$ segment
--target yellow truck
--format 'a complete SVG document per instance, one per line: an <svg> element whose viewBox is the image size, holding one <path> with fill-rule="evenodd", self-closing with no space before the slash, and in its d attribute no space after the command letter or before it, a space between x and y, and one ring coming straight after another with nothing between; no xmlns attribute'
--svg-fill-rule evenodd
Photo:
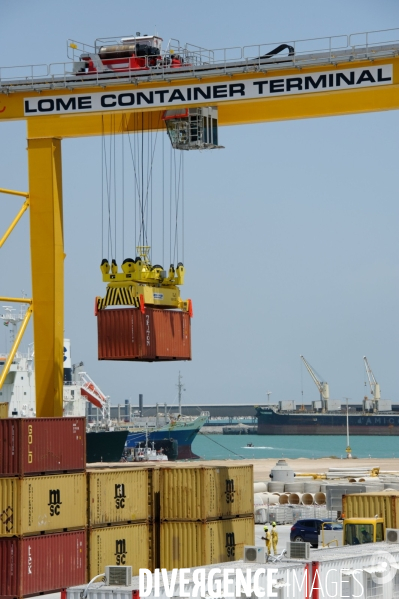
<svg viewBox="0 0 399 599"><path fill-rule="evenodd" d="M385 537L385 526L384 519L380 517L373 518L348 518L343 521L343 530L333 530L332 522L323 522L320 533L321 547L329 547L347 545L358 545L367 543L380 542L384 541Z"/></svg>

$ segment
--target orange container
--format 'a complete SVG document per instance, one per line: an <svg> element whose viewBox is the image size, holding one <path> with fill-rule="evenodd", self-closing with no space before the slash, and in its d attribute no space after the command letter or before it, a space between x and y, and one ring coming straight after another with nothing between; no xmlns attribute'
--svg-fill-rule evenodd
<svg viewBox="0 0 399 599"><path fill-rule="evenodd" d="M188 313L172 310L146 308L144 314L137 308L104 309L99 311L97 316L98 330L98 360L156 361L179 360L191 360L191 320Z"/></svg>

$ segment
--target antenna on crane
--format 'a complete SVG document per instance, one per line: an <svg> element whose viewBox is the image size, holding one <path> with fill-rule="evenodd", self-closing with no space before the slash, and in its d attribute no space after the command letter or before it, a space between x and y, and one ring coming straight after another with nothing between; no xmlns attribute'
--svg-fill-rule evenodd
<svg viewBox="0 0 399 599"><path fill-rule="evenodd" d="M372 370L369 364L366 355L363 358L370 387L370 391L372 396L373 406L373 411L378 413L379 409L379 402L381 395L380 390L380 386L376 380Z"/></svg>
<svg viewBox="0 0 399 599"><path fill-rule="evenodd" d="M328 411L329 393L329 386L327 382L322 382L320 375L318 375L306 360L302 354L301 358L319 391L320 395L320 399L322 404L322 411L323 413Z"/></svg>

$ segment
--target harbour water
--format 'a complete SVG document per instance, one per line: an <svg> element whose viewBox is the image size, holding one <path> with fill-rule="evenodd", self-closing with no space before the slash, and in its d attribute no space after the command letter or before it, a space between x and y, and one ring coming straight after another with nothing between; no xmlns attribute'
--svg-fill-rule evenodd
<svg viewBox="0 0 399 599"><path fill-rule="evenodd" d="M314 437L302 435L296 436L286 436L230 435L210 434L206 435L199 433L192 446L192 450L203 459L240 459L279 458L283 457L292 459L299 458L315 459L329 457L346 458L346 451L347 441L345 436L332 436ZM353 458L399 458L398 436L355 436L350 441ZM254 447L246 447L252 443Z"/></svg>

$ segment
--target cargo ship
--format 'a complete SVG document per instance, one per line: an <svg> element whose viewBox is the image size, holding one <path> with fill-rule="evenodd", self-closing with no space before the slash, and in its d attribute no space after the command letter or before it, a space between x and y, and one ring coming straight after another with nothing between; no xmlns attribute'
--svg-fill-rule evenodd
<svg viewBox="0 0 399 599"><path fill-rule="evenodd" d="M361 405L356 407L353 413L353 408L346 413L346 408L335 411L323 412L315 410L308 411L291 409L285 410L277 406L255 406L258 419L257 435L346 435L347 429L347 419L351 436L358 435L399 436L399 411L387 410L376 413L366 409Z"/></svg>
<svg viewBox="0 0 399 599"><path fill-rule="evenodd" d="M176 451L174 459L199 459L199 456L193 453L191 446L197 434L207 421L210 415L208 411L203 411L195 418L182 415L182 396L183 386L182 377L179 371L177 384L178 394L178 404L176 413L167 414L166 405L163 413L159 414L157 409L157 416L147 418L140 416L134 418L133 426L129 425L129 433L126 444L126 448L134 448L149 442L154 442L158 444L164 442L170 442L176 446Z"/></svg>

